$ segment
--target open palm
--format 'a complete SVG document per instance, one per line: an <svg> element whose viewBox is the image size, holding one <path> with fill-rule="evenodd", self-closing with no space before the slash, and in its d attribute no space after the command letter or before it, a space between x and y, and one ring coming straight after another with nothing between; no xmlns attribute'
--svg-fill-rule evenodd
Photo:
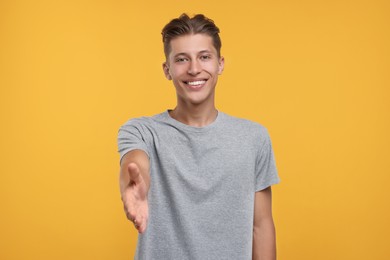
<svg viewBox="0 0 390 260"><path fill-rule="evenodd" d="M124 206L125 211L128 219L132 221L139 233L145 232L147 226L148 214L148 204L147 195L148 191L147 186L141 174L138 166L134 163L130 163L128 166L128 171L130 180L127 186L124 190L122 195L122 199Z"/></svg>

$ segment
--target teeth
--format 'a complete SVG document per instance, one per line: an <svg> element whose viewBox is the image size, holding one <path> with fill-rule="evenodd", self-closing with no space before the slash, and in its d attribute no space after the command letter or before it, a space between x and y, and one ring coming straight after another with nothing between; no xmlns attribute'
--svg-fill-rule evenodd
<svg viewBox="0 0 390 260"><path fill-rule="evenodd" d="M192 85L192 86L204 84L206 81L204 80L200 81L187 82L188 85Z"/></svg>

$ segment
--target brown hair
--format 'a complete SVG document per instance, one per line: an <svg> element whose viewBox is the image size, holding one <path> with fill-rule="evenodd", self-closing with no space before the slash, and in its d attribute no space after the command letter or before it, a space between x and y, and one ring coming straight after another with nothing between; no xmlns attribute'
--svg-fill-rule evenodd
<svg viewBox="0 0 390 260"><path fill-rule="evenodd" d="M206 17L202 14L198 14L191 18L187 14L183 13L180 17L172 20L163 28L162 33L162 38L164 45L164 53L167 58L171 50L170 45L171 40L180 36L191 34L205 34L212 37L214 47L217 51L218 57L220 57L221 41L219 35L220 30L214 23L214 21Z"/></svg>

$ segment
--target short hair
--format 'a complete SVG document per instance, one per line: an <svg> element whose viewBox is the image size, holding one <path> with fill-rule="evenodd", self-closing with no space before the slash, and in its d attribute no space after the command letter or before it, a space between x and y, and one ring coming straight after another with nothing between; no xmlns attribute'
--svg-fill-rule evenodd
<svg viewBox="0 0 390 260"><path fill-rule="evenodd" d="M167 58L171 50L170 44L171 40L184 35L195 34L205 34L212 37L213 44L217 52L219 58L220 56L220 51L222 44L219 35L220 29L215 25L214 21L208 18L202 14L197 14L191 18L187 14L183 13L180 17L172 20L163 28L162 33L162 38L164 46L164 51L166 58Z"/></svg>

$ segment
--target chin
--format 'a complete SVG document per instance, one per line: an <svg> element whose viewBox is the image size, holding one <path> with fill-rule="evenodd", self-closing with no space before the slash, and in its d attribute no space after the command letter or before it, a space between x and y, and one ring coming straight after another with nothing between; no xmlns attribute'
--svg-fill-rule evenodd
<svg viewBox="0 0 390 260"><path fill-rule="evenodd" d="M194 97L192 98L188 98L184 100L186 101L184 102L189 103L193 105L199 105L209 103L213 101L212 98L206 97Z"/></svg>

